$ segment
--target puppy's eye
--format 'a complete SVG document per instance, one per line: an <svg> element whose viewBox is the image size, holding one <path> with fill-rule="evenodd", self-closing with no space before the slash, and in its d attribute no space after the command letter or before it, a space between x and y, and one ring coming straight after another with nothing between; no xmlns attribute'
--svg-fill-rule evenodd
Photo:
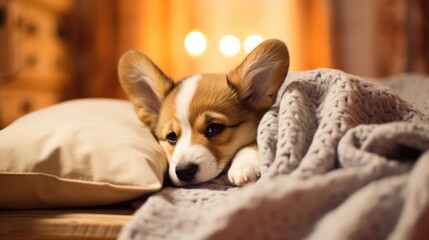
<svg viewBox="0 0 429 240"><path fill-rule="evenodd" d="M176 144L178 139L177 140L177 135L173 132L169 133L166 137L167 141L172 145L175 145Z"/></svg>
<svg viewBox="0 0 429 240"><path fill-rule="evenodd" d="M205 135L207 138L211 138L221 133L225 128L226 127L222 124L218 123L213 123L209 125L205 131Z"/></svg>

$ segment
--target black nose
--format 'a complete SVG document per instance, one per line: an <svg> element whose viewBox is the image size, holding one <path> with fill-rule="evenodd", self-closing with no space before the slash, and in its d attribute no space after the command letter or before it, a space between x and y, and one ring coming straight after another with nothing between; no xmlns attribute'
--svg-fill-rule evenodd
<svg viewBox="0 0 429 240"><path fill-rule="evenodd" d="M177 166L175 171L178 178L182 181L188 182L193 180L198 170L198 165L196 164L188 164L181 166Z"/></svg>

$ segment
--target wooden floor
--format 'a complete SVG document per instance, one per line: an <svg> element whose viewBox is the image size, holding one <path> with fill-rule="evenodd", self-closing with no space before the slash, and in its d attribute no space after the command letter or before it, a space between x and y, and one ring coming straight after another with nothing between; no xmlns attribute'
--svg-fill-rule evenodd
<svg viewBox="0 0 429 240"><path fill-rule="evenodd" d="M80 209L29 211L0 211L0 239L84 239L116 239L123 225L129 221L134 211L132 208L110 208L106 209L98 208L96 209Z"/></svg>

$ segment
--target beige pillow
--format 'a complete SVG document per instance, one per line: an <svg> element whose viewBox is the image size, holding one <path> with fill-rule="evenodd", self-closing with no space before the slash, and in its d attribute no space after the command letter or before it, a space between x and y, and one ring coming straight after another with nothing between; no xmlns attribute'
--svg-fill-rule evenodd
<svg viewBox="0 0 429 240"><path fill-rule="evenodd" d="M0 209L20 209L66 207L77 207L96 206L123 202L160 189L162 185L163 175L167 167L166 156L148 128L138 120L130 103L122 100L94 99L84 99L65 102L29 114L19 119L4 129L0 131Z"/></svg>

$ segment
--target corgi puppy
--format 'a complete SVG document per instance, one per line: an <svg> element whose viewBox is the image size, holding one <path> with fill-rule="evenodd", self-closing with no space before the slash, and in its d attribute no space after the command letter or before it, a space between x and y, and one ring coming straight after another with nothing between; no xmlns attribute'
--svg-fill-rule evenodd
<svg viewBox="0 0 429 240"><path fill-rule="evenodd" d="M197 74L176 82L165 75L149 58L139 51L128 51L121 56L118 67L119 79L124 90L135 107L139 119L150 128L165 151L169 162L168 174L173 184L180 186L202 183L215 178L231 163L227 175L232 184L239 186L258 179L260 174L256 141L258 123L263 115L275 102L278 90L285 79L289 69L289 57L288 50L285 44L278 40L266 40L249 53L241 64L227 74Z"/></svg>

